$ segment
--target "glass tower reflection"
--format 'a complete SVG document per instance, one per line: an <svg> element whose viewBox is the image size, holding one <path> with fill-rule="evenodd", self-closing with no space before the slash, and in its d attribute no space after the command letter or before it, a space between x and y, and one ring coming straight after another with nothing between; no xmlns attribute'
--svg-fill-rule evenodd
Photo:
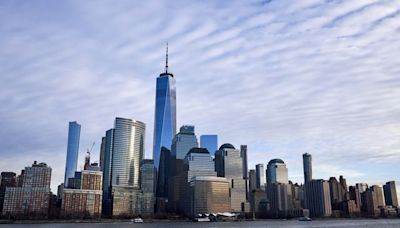
<svg viewBox="0 0 400 228"><path fill-rule="evenodd" d="M168 148L170 151L173 138L176 133L176 93L175 80L172 74L168 72L168 47L167 45L166 65L165 69L165 73L161 73L157 80L156 88L155 121L154 125L153 152L154 165L156 170L156 175L158 175L158 171L160 164L160 153L162 147Z"/></svg>
<svg viewBox="0 0 400 228"><path fill-rule="evenodd" d="M69 123L68 142L67 149L66 164L65 173L64 186L67 187L68 183L68 178L73 178L75 175L75 171L77 171L78 154L79 150L80 133L81 129L81 125L79 124L75 121Z"/></svg>

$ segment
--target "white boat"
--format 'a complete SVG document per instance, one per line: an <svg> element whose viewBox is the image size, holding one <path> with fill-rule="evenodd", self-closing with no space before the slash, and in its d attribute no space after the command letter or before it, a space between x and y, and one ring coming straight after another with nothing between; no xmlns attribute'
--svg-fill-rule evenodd
<svg viewBox="0 0 400 228"><path fill-rule="evenodd" d="M193 221L200 222L210 222L210 221L209 217L204 217L200 218L195 218L195 220Z"/></svg>
<svg viewBox="0 0 400 228"><path fill-rule="evenodd" d="M137 218L131 219L131 222L134 223L143 223L143 219L139 217Z"/></svg>

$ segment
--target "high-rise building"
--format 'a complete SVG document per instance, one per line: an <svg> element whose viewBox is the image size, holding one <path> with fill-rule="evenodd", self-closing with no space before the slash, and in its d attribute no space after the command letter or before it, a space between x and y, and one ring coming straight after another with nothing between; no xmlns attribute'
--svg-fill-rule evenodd
<svg viewBox="0 0 400 228"><path fill-rule="evenodd" d="M376 194L372 189L373 188L368 188L363 192L361 193L362 207L362 211L368 216L375 217L379 216L380 211L378 207L378 202Z"/></svg>
<svg viewBox="0 0 400 228"><path fill-rule="evenodd" d="M257 187L256 182L257 184L256 171L253 169L252 168L249 172L249 192L252 192L257 189ZM263 189L264 191L266 190L264 189Z"/></svg>
<svg viewBox="0 0 400 228"><path fill-rule="evenodd" d="M329 182L324 180L311 180L305 184L305 192L306 208L310 210L310 216L315 217L326 217L331 216L332 212L330 197Z"/></svg>
<svg viewBox="0 0 400 228"><path fill-rule="evenodd" d="M145 127L144 123L130 119L120 118L117 117L115 121L113 146L112 161L112 186L130 186L139 188L139 173L140 163L143 158L144 154Z"/></svg>
<svg viewBox="0 0 400 228"><path fill-rule="evenodd" d="M256 188L258 189L265 190L265 184L266 180L265 175L265 169L263 164L257 164L256 167Z"/></svg>
<svg viewBox="0 0 400 228"><path fill-rule="evenodd" d="M223 177L227 178L230 184L230 194L232 211L238 212L242 212L250 210L247 200L246 202L246 183L243 177L243 159L240 155L240 151L235 149L233 145L226 143L221 146L215 155L215 169L219 177Z"/></svg>
<svg viewBox="0 0 400 228"><path fill-rule="evenodd" d="M175 81L174 77L172 73L168 72L168 47L167 45L166 61L165 72L160 74L160 75L157 79L156 91L155 106L155 113L153 145L153 157L157 180L158 181L158 171L160 164L161 150L162 146L170 150L173 138L176 133L176 92ZM156 185L158 188L159 184Z"/></svg>
<svg viewBox="0 0 400 228"><path fill-rule="evenodd" d="M190 216L194 217L199 214L203 214L229 212L231 209L229 193L229 183L227 179L222 177L208 176L196 176L191 179L189 193L190 191L190 202L191 200Z"/></svg>
<svg viewBox="0 0 400 228"><path fill-rule="evenodd" d="M215 153L218 149L218 135L201 135L200 138L200 146L201 148L205 148L209 151L212 156L214 156Z"/></svg>
<svg viewBox="0 0 400 228"><path fill-rule="evenodd" d="M353 200L357 206L359 210L360 209L362 205L361 199L361 195L359 189L354 186L349 186L349 196L350 200Z"/></svg>
<svg viewBox="0 0 400 228"><path fill-rule="evenodd" d="M100 149L100 164L99 162L100 171L103 171L103 169L105 161L106 145L106 137L102 137Z"/></svg>
<svg viewBox="0 0 400 228"><path fill-rule="evenodd" d="M140 192L140 178L139 173L140 167L140 163L143 159L144 154L145 124L141 122L123 118L116 118L114 128L112 152L111 176L112 211L112 216L133 216L138 214L138 199Z"/></svg>
<svg viewBox="0 0 400 228"><path fill-rule="evenodd" d="M38 163L35 161L30 168L26 166L22 176L21 187L7 187L5 194L2 214L4 215L28 217L29 218L47 218L51 194L50 192L51 170L53 170L44 163Z"/></svg>
<svg viewBox="0 0 400 228"><path fill-rule="evenodd" d="M16 178L16 173L12 172L1 172L0 189L0 215L2 212L4 198L7 186L8 187L16 187L17 183Z"/></svg>
<svg viewBox="0 0 400 228"><path fill-rule="evenodd" d="M366 183L356 183L356 186L355 187L359 190L360 194L364 192L368 189L368 184Z"/></svg>
<svg viewBox="0 0 400 228"><path fill-rule="evenodd" d="M270 160L267 166L267 184L280 183L288 184L288 171L285 164L283 160L279 159L274 159Z"/></svg>
<svg viewBox="0 0 400 228"><path fill-rule="evenodd" d="M248 168L247 151L247 145L241 145L240 148L240 157L242 158L243 176L244 181L245 179L246 195L246 199L248 202Z"/></svg>
<svg viewBox="0 0 400 228"><path fill-rule="evenodd" d="M103 198L102 196L103 201L102 210L103 210L103 214L107 216L111 216L112 212L112 198L111 191L112 193L111 184L111 177L112 165L113 147L114 133L114 129L110 129L106 131L104 150L104 160L102 170L103 168Z"/></svg>
<svg viewBox="0 0 400 228"><path fill-rule="evenodd" d="M312 158L311 154L305 153L303 155L303 160L304 178L304 183L306 183L312 180Z"/></svg>
<svg viewBox="0 0 400 228"><path fill-rule="evenodd" d="M143 159L140 165L140 184L141 192L139 195L139 201L138 199L139 206L138 211L141 216L150 217L153 215L154 211L155 202L154 185L154 164L153 160L149 159Z"/></svg>
<svg viewBox="0 0 400 228"><path fill-rule="evenodd" d="M377 201L377 205L378 207L382 207L385 206L385 202L384 197L383 188L377 185L374 185L370 187L373 192L375 193Z"/></svg>
<svg viewBox="0 0 400 228"><path fill-rule="evenodd" d="M175 136L172 143L171 155L176 159L184 159L186 155L189 151L191 148L198 147L198 143L197 138L195 134L195 127L190 125L183 125L180 129L179 133L175 135Z"/></svg>
<svg viewBox="0 0 400 228"><path fill-rule="evenodd" d="M69 183L68 188L64 188L63 193L63 197L61 211L62 216L69 218L82 218L87 217L100 218L102 210L102 179L103 179L101 171L84 170L76 173L74 178L69 178Z"/></svg>
<svg viewBox="0 0 400 228"><path fill-rule="evenodd" d="M387 183L383 186L384 192L385 201L386 205L396 207L400 206L398 204L397 193L396 188L395 181L388 181L390 182L385 182Z"/></svg>
<svg viewBox="0 0 400 228"><path fill-rule="evenodd" d="M289 210L293 208L293 203L291 187L288 183L283 183L275 182L277 183L272 183L267 185L267 196L270 201L271 205L271 211L278 212L282 214L286 214Z"/></svg>
<svg viewBox="0 0 400 228"><path fill-rule="evenodd" d="M339 183L335 177L330 177L329 182L328 180L329 184L330 192L331 202L334 207L332 208L337 209L335 206L335 205L339 205L337 204L343 201L343 196L342 189Z"/></svg>
<svg viewBox="0 0 400 228"><path fill-rule="evenodd" d="M71 122L69 122L68 143L67 147L66 164L65 173L64 184L66 188L67 186L68 178L73 178L77 169L79 146L80 137L81 125L79 124L75 121Z"/></svg>

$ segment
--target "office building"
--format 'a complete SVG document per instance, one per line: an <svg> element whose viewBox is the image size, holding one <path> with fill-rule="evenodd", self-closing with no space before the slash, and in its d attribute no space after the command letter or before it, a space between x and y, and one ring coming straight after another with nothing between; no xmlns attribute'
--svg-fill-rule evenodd
<svg viewBox="0 0 400 228"><path fill-rule="evenodd" d="M44 163L38 163L35 161L31 167L26 167L21 176L21 187L7 187L5 193L2 215L13 216L19 218L47 218L50 201L50 191L51 171L53 170Z"/></svg>
<svg viewBox="0 0 400 228"><path fill-rule="evenodd" d="M252 192L257 189L257 183L256 170L252 169L249 172L249 192ZM262 190L265 191L265 189Z"/></svg>
<svg viewBox="0 0 400 228"><path fill-rule="evenodd" d="M388 181L390 182L385 182L387 183L383 186L384 192L384 196L386 205L394 207L398 207L399 206L398 204L397 193L396 188L395 181Z"/></svg>
<svg viewBox="0 0 400 228"><path fill-rule="evenodd" d="M375 193L377 201L377 206L379 207L383 207L385 206L385 202L384 197L383 188L377 185L374 185L370 187L373 192Z"/></svg>
<svg viewBox="0 0 400 228"><path fill-rule="evenodd" d="M104 144L105 144L103 149L104 151L104 160L102 169L103 171L103 184L102 188L103 192L102 200L103 200L102 208L102 212L105 216L110 217L112 214L112 198L111 191L112 193L111 186L111 177L112 165L113 147L114 133L114 129L110 129L106 131L105 141Z"/></svg>
<svg viewBox="0 0 400 228"><path fill-rule="evenodd" d="M311 154L305 153L303 155L303 161L304 179L304 183L306 183L312 180L312 158Z"/></svg>
<svg viewBox="0 0 400 228"><path fill-rule="evenodd" d="M69 183L68 188L64 188L63 193L63 197L61 209L61 215L66 218L100 218L102 210L102 184L103 176L101 171L83 170L84 171L76 172L74 178L69 178Z"/></svg>
<svg viewBox="0 0 400 228"><path fill-rule="evenodd" d="M191 203L190 216L193 217L197 216L199 214L220 213L225 212L229 212L231 209L229 193L229 183L227 179L222 177L208 176L196 176L191 179L190 184L190 199Z"/></svg>
<svg viewBox="0 0 400 228"><path fill-rule="evenodd" d="M179 133L175 135L172 145L171 154L175 159L184 159L186 155L189 151L191 148L198 147L198 143L197 138L195 134L195 127L190 125L182 125L180 129Z"/></svg>
<svg viewBox="0 0 400 228"><path fill-rule="evenodd" d="M139 205L138 212L141 216L148 217L152 217L154 213L155 200L154 187L154 164L153 160L149 159L143 159L140 165L140 186L141 192L139 195L139 199L138 201Z"/></svg>
<svg viewBox="0 0 400 228"><path fill-rule="evenodd" d="M368 189L368 184L366 183L356 183L356 186L355 187L359 190L360 194L364 192Z"/></svg>
<svg viewBox="0 0 400 228"><path fill-rule="evenodd" d="M368 188L363 192L361 194L362 207L361 209L365 216L374 217L378 217L380 213L380 209L378 207L378 202L376 194L377 193L373 191L372 188Z"/></svg>
<svg viewBox="0 0 400 228"><path fill-rule="evenodd" d="M329 182L324 180L311 180L305 184L305 194L306 208L310 210L310 216L315 217L328 217L332 215L332 210L330 196Z"/></svg>
<svg viewBox="0 0 400 228"><path fill-rule="evenodd" d="M243 176L244 181L245 179L246 195L246 199L248 202L248 182L249 184L248 175L248 168L247 151L247 145L241 145L240 148L240 157L242 158Z"/></svg>
<svg viewBox="0 0 400 228"><path fill-rule="evenodd" d="M288 184L288 171L285 164L283 160L279 159L274 159L270 160L267 166L267 184L280 183Z"/></svg>
<svg viewBox="0 0 400 228"><path fill-rule="evenodd" d="M176 133L176 91L174 75L168 71L168 47L167 45L166 59L165 72L160 74L160 75L157 79L156 88L155 113L153 145L153 156L154 164L156 171L156 179L158 182L158 175L160 163L161 153L161 148L164 147L167 149L171 150L172 141ZM159 184L155 185L158 189Z"/></svg>
<svg viewBox="0 0 400 228"><path fill-rule="evenodd" d="M209 151L212 156L214 156L215 153L218 149L218 135L214 135L210 134L211 135L201 135L200 138L200 146L201 148L205 148Z"/></svg>
<svg viewBox="0 0 400 228"><path fill-rule="evenodd" d="M263 164L257 164L256 167L256 188L259 189L265 190L265 184L266 180L265 175L266 172Z"/></svg>
<svg viewBox="0 0 400 228"><path fill-rule="evenodd" d="M249 205L246 199L246 183L243 177L243 159L240 155L240 151L235 149L233 145L226 143L221 146L215 155L215 169L219 177L223 177L227 178L230 184L230 194L232 211L237 212L244 212L250 210Z"/></svg>
<svg viewBox="0 0 400 228"><path fill-rule="evenodd" d="M77 170L78 157L79 149L80 133L81 129L81 125L79 124L75 121L71 122L69 122L68 141L67 148L66 163L65 172L64 184L67 188L68 180L68 178L70 178L74 177L75 173Z"/></svg>

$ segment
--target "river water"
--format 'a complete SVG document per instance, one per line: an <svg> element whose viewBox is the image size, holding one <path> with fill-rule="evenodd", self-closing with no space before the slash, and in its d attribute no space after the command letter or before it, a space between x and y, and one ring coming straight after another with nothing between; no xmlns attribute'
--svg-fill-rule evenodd
<svg viewBox="0 0 400 228"><path fill-rule="evenodd" d="M341 228L353 227L372 228L400 228L400 219L346 219L336 219L334 220L316 220L309 222L304 222L293 220L264 220L256 221L234 222L201 223L187 222L160 222L136 224L132 224L128 222L104 223L57 223L35 224L12 224L0 225L0 228L12 227L13 228L37 227L52 228L73 228L77 227L82 228L109 227L116 228L141 227L145 228L158 227L176 228L181 227L211 227L249 227L278 228L282 227L297 228L320 227Z"/></svg>

